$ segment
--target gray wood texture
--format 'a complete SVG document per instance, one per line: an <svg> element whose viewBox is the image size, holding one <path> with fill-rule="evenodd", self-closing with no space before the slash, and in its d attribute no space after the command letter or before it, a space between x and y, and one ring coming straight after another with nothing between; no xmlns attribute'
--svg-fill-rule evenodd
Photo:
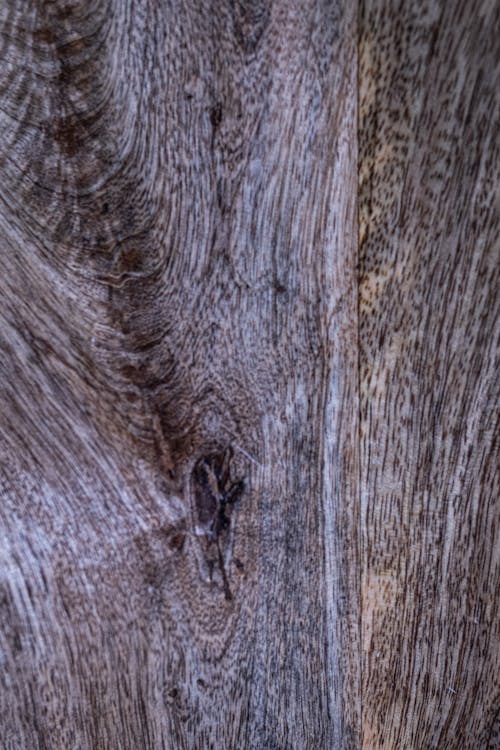
<svg viewBox="0 0 500 750"><path fill-rule="evenodd" d="M499 12L492 0L412 3L383 0L221 0L10 0L0 4L0 739L1 750L482 750L499 746L498 300Z"/></svg>
<svg viewBox="0 0 500 750"><path fill-rule="evenodd" d="M111 2L6 3L1 6L1 145L2 507L2 736L5 749L173 748L182 749L358 747L360 731L359 650L359 569L356 544L358 455L356 236L356 8L348 3L297 1L231 3L118 0ZM231 486L242 479L244 487L235 503L226 501Z"/></svg>

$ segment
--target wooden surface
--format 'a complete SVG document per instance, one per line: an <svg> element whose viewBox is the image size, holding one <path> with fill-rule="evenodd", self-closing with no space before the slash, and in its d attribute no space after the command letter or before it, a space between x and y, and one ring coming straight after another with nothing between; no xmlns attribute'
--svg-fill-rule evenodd
<svg viewBox="0 0 500 750"><path fill-rule="evenodd" d="M500 221L498 193L500 104L499 9L495 2L393 3L365 0L360 18L360 294L361 494L362 542L363 746L367 748L475 750L499 747L499 573L498 372Z"/></svg>
<svg viewBox="0 0 500 750"><path fill-rule="evenodd" d="M498 747L498 526L497 385L499 215L498 211L499 21L493 2L394 4L384 0L286 0L243 2L120 0L32 2L14 0L0 4L0 731L4 750L318 750L473 750Z"/></svg>
<svg viewBox="0 0 500 750"><path fill-rule="evenodd" d="M2 683L4 748L163 748L182 749L358 747L360 734L358 550L356 546L358 454L356 236L356 10L348 3L298 2L116 2L11 4L2 8L1 154L2 316L3 505ZM238 480L245 484L233 504L225 497Z"/></svg>

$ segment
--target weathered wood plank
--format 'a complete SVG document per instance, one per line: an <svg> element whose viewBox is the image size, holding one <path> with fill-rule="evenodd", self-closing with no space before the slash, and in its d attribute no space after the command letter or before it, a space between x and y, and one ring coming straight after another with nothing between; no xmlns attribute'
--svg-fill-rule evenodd
<svg viewBox="0 0 500 750"><path fill-rule="evenodd" d="M1 727L5 749L188 748L358 748L360 729L357 522L358 443L356 237L356 6L342 1L212 2L117 0L29 3L17 0L0 7L0 320L1 498Z"/></svg>
<svg viewBox="0 0 500 750"><path fill-rule="evenodd" d="M498 347L499 258L498 135L500 91L498 2L398 2L363 0L360 18L360 324L362 512L363 546L362 609L363 673L363 748L474 750L499 747L499 615Z"/></svg>

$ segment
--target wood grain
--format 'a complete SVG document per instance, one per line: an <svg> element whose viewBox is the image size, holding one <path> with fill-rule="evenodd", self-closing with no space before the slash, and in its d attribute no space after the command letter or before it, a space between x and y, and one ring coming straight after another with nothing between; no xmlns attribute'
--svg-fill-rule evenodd
<svg viewBox="0 0 500 750"><path fill-rule="evenodd" d="M363 748L474 750L499 748L499 602L498 345L500 219L498 195L500 74L498 4L490 1L401 3L363 0L360 17L360 337L363 702Z"/></svg>
<svg viewBox="0 0 500 750"><path fill-rule="evenodd" d="M493 0L408 2L324 0L89 0L9 0L0 5L0 727L2 750L318 750L488 750L500 745L498 386L499 282L498 126L500 111L499 12Z"/></svg>
<svg viewBox="0 0 500 750"><path fill-rule="evenodd" d="M356 6L342 0L230 2L174 0L58 0L36 3L14 0L0 5L0 281L1 535L0 723L5 750L128 748L225 749L358 748L360 732L358 480L356 152ZM230 490L240 480L243 488L237 500Z"/></svg>

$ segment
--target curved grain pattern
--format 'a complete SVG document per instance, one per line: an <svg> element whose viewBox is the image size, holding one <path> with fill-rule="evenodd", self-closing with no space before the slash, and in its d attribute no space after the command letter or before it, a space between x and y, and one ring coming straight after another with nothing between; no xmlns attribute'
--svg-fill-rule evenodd
<svg viewBox="0 0 500 750"><path fill-rule="evenodd" d="M491 1L399 3L364 0L360 21L360 258L361 430L363 561L362 594L363 684L363 748L474 750L499 747L498 623L499 578L498 509L498 262L499 258L498 139L500 72L498 52L499 22L498 5Z"/></svg>
<svg viewBox="0 0 500 750"><path fill-rule="evenodd" d="M2 533L0 719L5 750L127 748L355 748L359 745L358 606L356 534L357 412L355 173L356 59L354 7L344 2L204 2L140 0L15 0L0 7L0 287L1 529Z"/></svg>

